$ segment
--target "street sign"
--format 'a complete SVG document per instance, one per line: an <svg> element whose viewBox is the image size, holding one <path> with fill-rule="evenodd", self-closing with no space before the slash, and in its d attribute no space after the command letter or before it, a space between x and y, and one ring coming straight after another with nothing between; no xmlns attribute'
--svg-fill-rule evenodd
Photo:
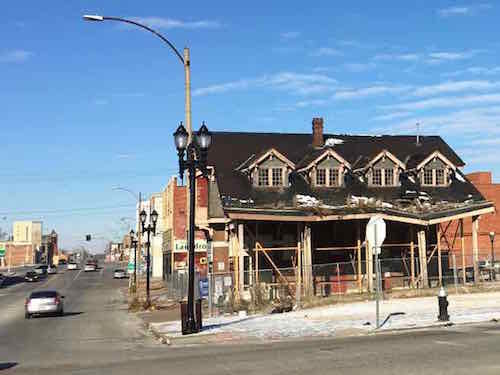
<svg viewBox="0 0 500 375"><path fill-rule="evenodd" d="M386 226L385 222L381 216L373 216L369 221L366 228L366 240L369 244L374 250L374 254L380 254L381 246L385 239L386 235Z"/></svg>
<svg viewBox="0 0 500 375"><path fill-rule="evenodd" d="M0 258L4 258L5 256L6 251L5 246L4 244L0 244Z"/></svg>

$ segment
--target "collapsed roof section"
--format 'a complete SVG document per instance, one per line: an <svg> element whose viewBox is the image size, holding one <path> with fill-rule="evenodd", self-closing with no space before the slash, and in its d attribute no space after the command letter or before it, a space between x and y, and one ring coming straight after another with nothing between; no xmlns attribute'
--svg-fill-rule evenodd
<svg viewBox="0 0 500 375"><path fill-rule="evenodd" d="M214 169L222 206L226 212L281 212L292 212L300 216L317 216L363 214L379 212L390 213L399 217L413 218L424 222L444 216L487 209L491 212L494 208L464 176L459 168L464 166L464 162L440 136L420 136L418 142L416 136L366 136L322 134L324 141L321 147L313 146L311 134L221 132L213 132L212 137L213 144L208 155L209 163ZM256 189L244 171L270 150L296 167L288 176L288 184L281 189ZM299 171L305 168L322 155L326 150L330 150L343 159L350 167L346 172L344 185L340 187L317 187L310 183ZM369 186L357 170L369 167L371 162L382 154L397 160L399 166L407 166L402 172L398 186L387 186L383 187ZM455 167L451 176L451 182L446 186L421 186L411 172L425 160L440 155Z"/></svg>

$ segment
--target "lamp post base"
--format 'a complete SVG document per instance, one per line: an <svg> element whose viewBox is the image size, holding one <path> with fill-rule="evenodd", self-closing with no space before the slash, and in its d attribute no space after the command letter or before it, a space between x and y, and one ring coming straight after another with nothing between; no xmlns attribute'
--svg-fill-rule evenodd
<svg viewBox="0 0 500 375"><path fill-rule="evenodd" d="M197 300L195 307L195 317L188 317L188 305L186 301L180 302L181 314L181 322L182 334L185 335L197 333L201 332L202 326L202 317L201 300Z"/></svg>

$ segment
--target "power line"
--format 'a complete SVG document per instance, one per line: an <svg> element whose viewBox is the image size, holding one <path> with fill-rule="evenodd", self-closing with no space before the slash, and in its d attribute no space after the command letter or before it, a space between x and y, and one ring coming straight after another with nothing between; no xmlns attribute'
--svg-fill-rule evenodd
<svg viewBox="0 0 500 375"><path fill-rule="evenodd" d="M106 206L96 207L83 207L79 208L57 209L52 209L28 211L6 211L0 212L0 216L3 215L47 215L61 213L77 213L83 211L88 211L103 210L123 208L135 208L136 205L127 204L125 205Z"/></svg>

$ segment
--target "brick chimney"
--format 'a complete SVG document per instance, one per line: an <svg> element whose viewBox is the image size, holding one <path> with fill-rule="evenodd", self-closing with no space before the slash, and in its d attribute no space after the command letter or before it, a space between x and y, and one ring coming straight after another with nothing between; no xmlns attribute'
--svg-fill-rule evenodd
<svg viewBox="0 0 500 375"><path fill-rule="evenodd" d="M321 118L313 118L312 123L313 138L312 143L313 147L318 148L323 147L324 143L323 130L323 118L319 117Z"/></svg>

